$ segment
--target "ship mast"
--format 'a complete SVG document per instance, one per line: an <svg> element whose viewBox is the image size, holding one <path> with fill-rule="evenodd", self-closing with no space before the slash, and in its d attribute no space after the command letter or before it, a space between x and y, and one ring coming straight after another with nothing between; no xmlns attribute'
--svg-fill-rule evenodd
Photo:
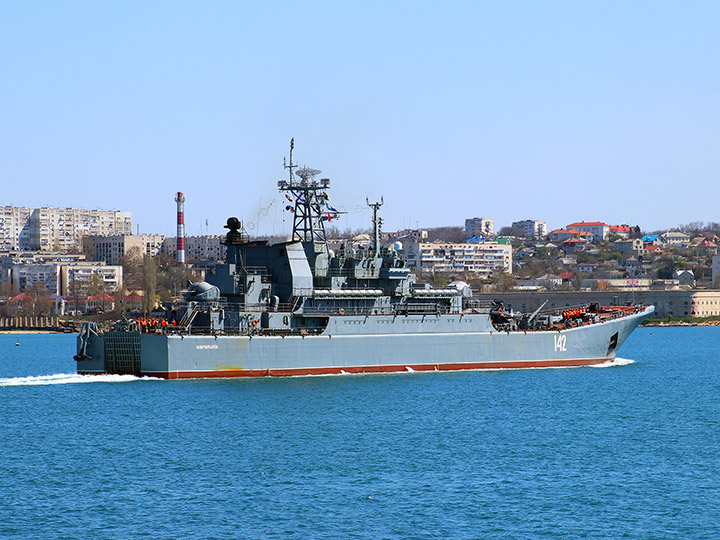
<svg viewBox="0 0 720 540"><path fill-rule="evenodd" d="M294 138L291 139L289 164L284 159L284 166L289 172L289 180L279 180L278 185L279 191L284 193L290 204L286 207L294 213L292 239L295 241L312 242L325 245L327 241L324 225L324 221L337 218L339 213L328 204L329 198L326 192L330 184L330 179L322 178L318 181L314 178L322 171L305 167L293 170L299 166L293 162Z"/></svg>
<svg viewBox="0 0 720 540"><path fill-rule="evenodd" d="M381 229L383 222L382 218L378 217L378 213L379 209L384 203L384 199L381 195L381 202L369 203L369 200L366 196L366 204L373 209L373 213L372 222L373 226L374 236L374 256L378 257L380 253L380 235Z"/></svg>

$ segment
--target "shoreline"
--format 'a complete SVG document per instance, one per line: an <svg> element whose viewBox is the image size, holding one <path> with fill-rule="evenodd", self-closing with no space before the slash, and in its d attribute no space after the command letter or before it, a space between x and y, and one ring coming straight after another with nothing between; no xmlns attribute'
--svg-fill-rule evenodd
<svg viewBox="0 0 720 540"><path fill-rule="evenodd" d="M35 334L55 334L78 333L76 332L63 332L51 329L47 330L39 329L18 329L16 330L0 330L0 335L12 335Z"/></svg>
<svg viewBox="0 0 720 540"><path fill-rule="evenodd" d="M677 327L682 326L697 327L701 327L720 326L720 320L705 321L693 322L689 322L681 320L676 321L645 321L638 326L643 327Z"/></svg>

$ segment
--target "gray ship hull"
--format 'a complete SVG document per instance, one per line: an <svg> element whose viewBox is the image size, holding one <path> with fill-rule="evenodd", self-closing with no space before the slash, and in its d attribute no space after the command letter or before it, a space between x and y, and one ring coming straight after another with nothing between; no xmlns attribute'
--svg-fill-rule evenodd
<svg viewBox="0 0 720 540"><path fill-rule="evenodd" d="M613 359L632 331L655 310L650 306L639 312L607 321L556 331L523 331L499 332L493 328L487 315L389 316L359 316L333 317L322 334L301 336L142 334L138 332L107 332L89 336L85 345L85 358L78 360L78 373L125 373L173 379L186 378L317 375L327 374L551 367L599 364Z"/></svg>

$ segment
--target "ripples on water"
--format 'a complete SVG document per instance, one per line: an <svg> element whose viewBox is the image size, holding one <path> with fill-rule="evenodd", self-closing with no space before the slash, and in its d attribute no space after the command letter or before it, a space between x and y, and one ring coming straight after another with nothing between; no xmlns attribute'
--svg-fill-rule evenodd
<svg viewBox="0 0 720 540"><path fill-rule="evenodd" d="M85 377L74 375L73 336L20 336L21 347L15 347L15 336L0 336L0 453L4 469L0 479L0 538L436 538L716 538L720 525L719 451L720 381L716 352L720 328L656 328L637 330L610 369L578 368L236 380L167 381L121 376Z"/></svg>

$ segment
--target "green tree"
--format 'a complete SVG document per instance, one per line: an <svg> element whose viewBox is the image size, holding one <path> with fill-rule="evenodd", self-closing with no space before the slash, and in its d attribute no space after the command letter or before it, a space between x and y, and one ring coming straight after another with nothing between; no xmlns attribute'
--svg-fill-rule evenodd
<svg viewBox="0 0 720 540"><path fill-rule="evenodd" d="M152 311L155 306L155 301L157 286L157 266L155 260L150 255L145 255L143 258L142 269L142 288L144 295L142 303L143 312L146 316Z"/></svg>
<svg viewBox="0 0 720 540"><path fill-rule="evenodd" d="M101 275L97 273L93 273L90 277L88 284L88 295L93 296L104 292L105 288L104 286L104 282Z"/></svg>
<svg viewBox="0 0 720 540"><path fill-rule="evenodd" d="M578 263L591 263L595 261L595 258L591 255L587 253L581 251L576 253L576 259Z"/></svg>
<svg viewBox="0 0 720 540"><path fill-rule="evenodd" d="M538 277L544 274L548 273L548 268L544 262L536 260L531 262L531 263L527 265L526 269L530 277Z"/></svg>
<svg viewBox="0 0 720 540"><path fill-rule="evenodd" d="M138 247L133 247L128 250L126 254L122 258L123 276L123 280L126 286L130 290L137 290L143 288L143 263L144 257L141 251Z"/></svg>
<svg viewBox="0 0 720 540"><path fill-rule="evenodd" d="M186 289L188 281L198 281L201 277L199 272L183 265L177 265L174 261L170 261L165 265L161 265L158 269L158 293L162 301L167 301L172 297L178 295L181 290Z"/></svg>
<svg viewBox="0 0 720 540"><path fill-rule="evenodd" d="M437 240L444 242L452 242L461 243L466 241L468 235L462 227L456 226L445 226L441 227L437 227L428 229L428 239Z"/></svg>
<svg viewBox="0 0 720 540"><path fill-rule="evenodd" d="M423 272L418 275L419 282L424 283L428 283L434 288L441 288L448 284L451 280L449 276L445 274L427 272Z"/></svg>
<svg viewBox="0 0 720 540"><path fill-rule="evenodd" d="M676 262L672 258L668 257L663 257L660 261L660 265L657 271L657 277L660 279L671 279L675 270L677 266Z"/></svg>
<svg viewBox="0 0 720 540"><path fill-rule="evenodd" d="M119 318L122 314L124 309L124 299L126 295L126 290L124 284L117 287L113 293L114 299L114 311L115 315Z"/></svg>
<svg viewBox="0 0 720 540"><path fill-rule="evenodd" d="M572 290L576 290L577 291L581 289L582 279L582 278L579 274L575 273L574 273L571 279L571 286Z"/></svg>
<svg viewBox="0 0 720 540"><path fill-rule="evenodd" d="M41 283L34 283L28 290L24 291L33 298L32 306L30 315L35 316L40 316L49 315L52 307L52 296L49 290Z"/></svg>
<svg viewBox="0 0 720 540"><path fill-rule="evenodd" d="M515 279L510 274L503 272L498 275L495 281L497 291L502 292L511 291L515 284Z"/></svg>
<svg viewBox="0 0 720 540"><path fill-rule="evenodd" d="M0 299L4 300L13 296L17 295L19 291L16 285L12 283L8 280L0 282Z"/></svg>
<svg viewBox="0 0 720 540"><path fill-rule="evenodd" d="M73 275L69 285L69 294L73 301L73 308L76 314L79 312L79 308L80 300L87 297L86 285L82 281L78 279Z"/></svg>

